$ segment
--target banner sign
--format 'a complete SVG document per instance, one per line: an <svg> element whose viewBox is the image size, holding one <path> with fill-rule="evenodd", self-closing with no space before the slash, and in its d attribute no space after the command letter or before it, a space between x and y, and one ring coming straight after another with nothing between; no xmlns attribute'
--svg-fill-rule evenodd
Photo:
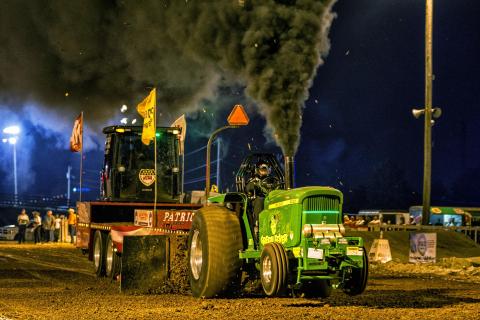
<svg viewBox="0 0 480 320"><path fill-rule="evenodd" d="M153 210L150 210L136 209L134 213L134 226L152 227L153 225Z"/></svg>
<svg viewBox="0 0 480 320"><path fill-rule="evenodd" d="M409 262L414 263L435 263L436 261L437 233L420 233L410 232L410 243Z"/></svg>
<svg viewBox="0 0 480 320"><path fill-rule="evenodd" d="M157 218L158 226L162 228L173 230L188 230L191 228L194 214L195 214L195 210L157 210Z"/></svg>
<svg viewBox="0 0 480 320"><path fill-rule="evenodd" d="M191 227L195 210L165 210L157 210L157 220L156 227L171 230L189 230ZM153 227L153 210L149 209L135 209L134 216L134 225L144 227Z"/></svg>

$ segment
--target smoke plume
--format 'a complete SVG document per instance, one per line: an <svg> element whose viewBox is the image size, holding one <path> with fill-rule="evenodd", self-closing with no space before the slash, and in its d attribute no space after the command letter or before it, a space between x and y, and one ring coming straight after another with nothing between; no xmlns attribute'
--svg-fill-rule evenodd
<svg viewBox="0 0 480 320"><path fill-rule="evenodd" d="M327 35L333 16L331 8L336 0L224 0L220 1L136 0L101 1L97 0L52 0L42 1L2 0L0 4L0 98L35 102L66 113L76 113L81 110L100 123L109 117L122 104L134 104L141 100L153 86L157 87L159 108L173 115L194 110L202 100L214 96L220 80L231 79L244 86L246 94L256 102L284 153L294 155L299 143L302 109L315 73L329 47Z"/></svg>

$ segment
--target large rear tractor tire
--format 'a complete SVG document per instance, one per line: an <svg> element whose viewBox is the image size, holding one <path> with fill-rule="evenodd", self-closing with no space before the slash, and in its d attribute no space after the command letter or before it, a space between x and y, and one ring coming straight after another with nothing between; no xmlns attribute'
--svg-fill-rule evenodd
<svg viewBox="0 0 480 320"><path fill-rule="evenodd" d="M261 253L260 268L260 276L263 289L266 295L271 297L285 294L288 282L289 265L287 255L283 245L274 242L266 244Z"/></svg>
<svg viewBox="0 0 480 320"><path fill-rule="evenodd" d="M94 235L94 236L93 259L95 271L97 277L101 277L105 276L105 237L102 233L101 231L97 230Z"/></svg>
<svg viewBox="0 0 480 320"><path fill-rule="evenodd" d="M105 251L105 273L106 277L116 280L117 275L119 275L120 271L120 263L121 259L120 258L115 251L111 235L109 232L106 242Z"/></svg>
<svg viewBox="0 0 480 320"><path fill-rule="evenodd" d="M368 258L365 248L363 248L363 268L360 269L355 267L352 271L351 277L346 282L343 287L343 291L347 294L352 296L357 295L363 293L367 285L368 279L368 263L369 265Z"/></svg>
<svg viewBox="0 0 480 320"><path fill-rule="evenodd" d="M240 286L241 274L241 261L239 257L239 250L243 249L243 243L240 222L237 216L226 208L217 206L208 206L200 209L194 216L188 240L188 264L190 283L193 296L209 298L220 296L225 296L234 294L238 292Z"/></svg>

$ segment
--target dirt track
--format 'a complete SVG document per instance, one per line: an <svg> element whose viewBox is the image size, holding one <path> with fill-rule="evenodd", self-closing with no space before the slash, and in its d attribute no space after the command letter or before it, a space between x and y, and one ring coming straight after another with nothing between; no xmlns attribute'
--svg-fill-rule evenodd
<svg viewBox="0 0 480 320"><path fill-rule="evenodd" d="M179 295L128 295L119 293L117 284L106 280L99 280L94 277L91 263L69 244L19 245L0 241L0 319L113 319L304 319L414 319L480 319L480 266L464 260L458 260L434 267L412 267L408 265L391 263L386 266L373 266L368 288L362 296L350 297L336 291L330 298L322 300L309 300L301 298L266 298L254 295L232 300L223 299L205 300ZM433 271L438 274L428 274Z"/></svg>

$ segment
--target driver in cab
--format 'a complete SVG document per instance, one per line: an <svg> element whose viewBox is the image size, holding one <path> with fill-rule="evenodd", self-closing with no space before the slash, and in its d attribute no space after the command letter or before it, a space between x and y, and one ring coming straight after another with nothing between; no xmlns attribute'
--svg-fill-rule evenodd
<svg viewBox="0 0 480 320"><path fill-rule="evenodd" d="M252 199L252 213L251 217L252 219L251 223L254 227L254 230L253 230L255 241L258 241L258 226L259 214L264 208L264 201L267 194L278 186L276 182L276 178L271 175L271 170L270 166L263 162L261 162L256 165L255 172L254 176L247 182L246 187L246 191L249 198Z"/></svg>

